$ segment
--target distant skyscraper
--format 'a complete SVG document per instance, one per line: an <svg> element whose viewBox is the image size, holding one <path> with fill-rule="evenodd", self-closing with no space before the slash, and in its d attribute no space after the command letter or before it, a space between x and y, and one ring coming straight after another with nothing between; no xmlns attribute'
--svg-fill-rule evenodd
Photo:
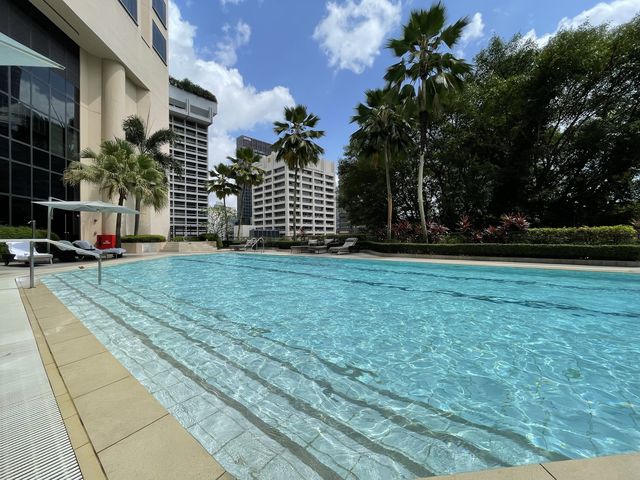
<svg viewBox="0 0 640 480"><path fill-rule="evenodd" d="M250 148L257 154L265 156L269 155L273 150L272 144L250 137L244 135L237 137L236 142L237 148ZM241 197L242 215L242 225L252 225L252 192L251 188L242 188L239 197Z"/></svg>

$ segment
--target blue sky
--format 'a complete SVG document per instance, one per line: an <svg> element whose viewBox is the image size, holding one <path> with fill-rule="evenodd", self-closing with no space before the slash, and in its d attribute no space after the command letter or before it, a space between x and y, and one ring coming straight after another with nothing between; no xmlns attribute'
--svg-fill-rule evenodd
<svg viewBox="0 0 640 480"><path fill-rule="evenodd" d="M181 78L187 77L209 89L218 97L218 114L211 129L210 164L218 163L234 152L236 135L246 134L271 142L275 140L272 130L273 120L281 118L283 107L295 103L304 104L321 118L320 127L327 132L321 142L327 159L338 160L354 128L349 122L355 105L362 100L365 89L382 87L384 71L395 60L384 47L387 38L397 36L412 9L429 7L431 0L170 0L169 11L170 60L169 68L172 75ZM467 15L472 21L460 50L469 61L495 35L509 38L518 31L543 43L560 27L570 28L588 19L593 24L607 23L618 24L627 21L640 11L640 0L445 0L450 22Z"/></svg>

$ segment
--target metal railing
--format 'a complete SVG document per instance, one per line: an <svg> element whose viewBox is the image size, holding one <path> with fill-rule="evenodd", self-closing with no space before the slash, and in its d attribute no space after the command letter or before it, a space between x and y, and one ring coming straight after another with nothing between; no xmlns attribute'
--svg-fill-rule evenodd
<svg viewBox="0 0 640 480"><path fill-rule="evenodd" d="M92 256L98 259L98 285L101 285L102 275L102 253L86 250L62 242L46 239L41 239L30 238L26 239L0 239L0 243L29 242L29 257L30 279L30 288L34 288L35 278L35 258L34 251L35 253L34 243L44 243L57 246L60 250L71 250L86 256Z"/></svg>
<svg viewBox="0 0 640 480"><path fill-rule="evenodd" d="M262 243L262 249L261 253L264 253L265 245L265 241L263 237L259 237L256 242L255 245L256 250L257 252L258 248L259 245L261 241Z"/></svg>

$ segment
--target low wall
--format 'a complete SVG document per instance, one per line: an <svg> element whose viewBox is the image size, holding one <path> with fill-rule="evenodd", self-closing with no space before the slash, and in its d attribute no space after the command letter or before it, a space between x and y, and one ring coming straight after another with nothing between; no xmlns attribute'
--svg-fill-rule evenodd
<svg viewBox="0 0 640 480"><path fill-rule="evenodd" d="M122 243L122 248L124 248L128 253L133 254L154 253L158 253L163 249L167 242L135 242L131 243L127 242L128 243Z"/></svg>

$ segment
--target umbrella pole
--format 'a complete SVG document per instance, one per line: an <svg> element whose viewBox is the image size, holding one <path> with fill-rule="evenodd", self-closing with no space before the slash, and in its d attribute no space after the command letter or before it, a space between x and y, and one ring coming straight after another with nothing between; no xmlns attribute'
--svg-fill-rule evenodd
<svg viewBox="0 0 640 480"><path fill-rule="evenodd" d="M51 233L52 213L52 207L48 206L47 223L47 239L51 241ZM50 244L51 243L47 242L47 253L50 253Z"/></svg>

